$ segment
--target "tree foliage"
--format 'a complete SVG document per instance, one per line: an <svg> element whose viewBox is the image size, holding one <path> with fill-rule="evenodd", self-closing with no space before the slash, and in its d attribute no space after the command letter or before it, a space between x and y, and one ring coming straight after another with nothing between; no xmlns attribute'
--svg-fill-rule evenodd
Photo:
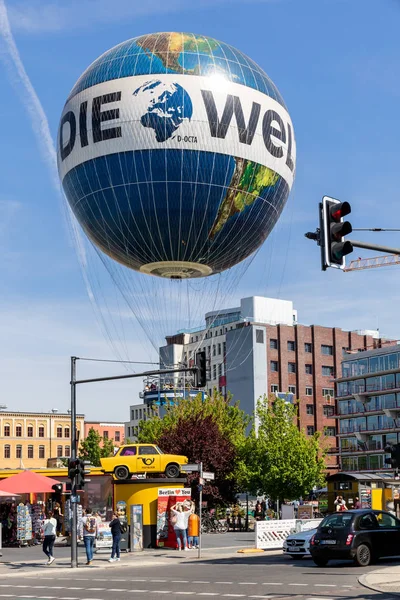
<svg viewBox="0 0 400 600"><path fill-rule="evenodd" d="M81 442L80 445L78 454L80 459L89 461L92 465L97 467L100 466L100 459L114 455L114 444L113 439L103 438L98 431L91 427L88 432L86 439Z"/></svg>
<svg viewBox="0 0 400 600"><path fill-rule="evenodd" d="M297 428L297 406L278 398L271 403L265 398L258 403L256 414L258 426L257 433L253 430L249 436L244 459L248 467L248 483L249 491L266 495L273 499L286 500L293 500L309 494L314 486L319 486L323 483L325 466L324 457L324 452L320 444L320 433L316 433L312 436L308 436Z"/></svg>
<svg viewBox="0 0 400 600"><path fill-rule="evenodd" d="M238 404L231 404L231 398L226 399L216 391L213 397L202 399L201 393L193 399L184 399L175 404L166 405L164 417L156 416L141 422L139 428L138 442L157 443L164 452L183 454L188 457L190 463L203 462L203 470L215 472L215 480L204 487L203 492L212 503L231 502L241 487L244 471L243 456L246 443L246 431L251 419L239 408ZM189 476L189 482L194 480L196 475Z"/></svg>

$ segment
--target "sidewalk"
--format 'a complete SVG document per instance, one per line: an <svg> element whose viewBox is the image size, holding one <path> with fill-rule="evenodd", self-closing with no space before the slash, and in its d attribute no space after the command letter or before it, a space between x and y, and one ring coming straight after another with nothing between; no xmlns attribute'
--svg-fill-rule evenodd
<svg viewBox="0 0 400 600"><path fill-rule="evenodd" d="M400 596L400 565L393 565L393 566L370 572L359 577L359 583L365 587L378 592Z"/></svg>

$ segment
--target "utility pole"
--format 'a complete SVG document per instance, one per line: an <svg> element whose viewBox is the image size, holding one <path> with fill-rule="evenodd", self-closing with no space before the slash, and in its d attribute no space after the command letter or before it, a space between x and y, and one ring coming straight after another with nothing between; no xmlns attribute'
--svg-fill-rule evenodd
<svg viewBox="0 0 400 600"><path fill-rule="evenodd" d="M201 556L202 536L202 510L203 488L203 464L204 463L200 462L199 467L199 540L198 557L200 560Z"/></svg>
<svg viewBox="0 0 400 600"><path fill-rule="evenodd" d="M75 460L77 457L76 420L76 363L77 357L71 357L71 459ZM77 552L77 504L76 473L71 481L71 494L70 499L72 514L71 543L71 567L74 568L78 567Z"/></svg>

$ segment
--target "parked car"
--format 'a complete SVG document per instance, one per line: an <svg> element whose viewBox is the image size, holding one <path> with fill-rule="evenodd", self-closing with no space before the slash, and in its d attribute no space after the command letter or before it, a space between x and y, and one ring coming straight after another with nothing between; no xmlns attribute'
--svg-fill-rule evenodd
<svg viewBox="0 0 400 600"><path fill-rule="evenodd" d="M164 454L158 446L151 444L130 444L121 446L117 453L112 457L101 459L101 467L105 473L113 473L116 479L121 480L129 479L133 473L163 473L169 478L174 478L179 476L181 471L181 466L188 463L188 458L182 455Z"/></svg>
<svg viewBox="0 0 400 600"><path fill-rule="evenodd" d="M312 558L315 564L320 567L326 566L329 560L338 559L346 559L353 560L357 566L367 566L381 557L400 555L400 520L388 512L369 509L351 510L335 513L328 516L320 523L315 534L310 541L310 550Z"/></svg>
<svg viewBox="0 0 400 600"><path fill-rule="evenodd" d="M310 556L310 541L313 535L316 533L317 529L311 529L305 531L291 534L284 540L283 545L283 552L288 555L292 558L302 558L305 556Z"/></svg>

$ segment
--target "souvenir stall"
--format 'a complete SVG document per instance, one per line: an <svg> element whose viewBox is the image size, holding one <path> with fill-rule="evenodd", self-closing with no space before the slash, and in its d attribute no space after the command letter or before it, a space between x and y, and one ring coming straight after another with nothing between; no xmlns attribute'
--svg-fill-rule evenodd
<svg viewBox="0 0 400 600"><path fill-rule="evenodd" d="M12 494L8 492L0 492L0 533L2 540L0 547L6 545L12 545L17 543L16 525L17 519L17 505L16 498L19 494Z"/></svg>

